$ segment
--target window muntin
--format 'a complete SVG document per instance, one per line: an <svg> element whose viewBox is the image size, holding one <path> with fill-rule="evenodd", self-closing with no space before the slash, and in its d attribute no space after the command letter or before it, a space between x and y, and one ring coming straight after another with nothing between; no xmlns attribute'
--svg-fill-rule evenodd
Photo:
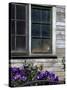
<svg viewBox="0 0 67 90"><path fill-rule="evenodd" d="M31 31L32 29L31 34L31 38L32 36L31 41L31 49L32 53L52 53L52 29L51 28L52 24L50 23L52 23L51 18L51 8L47 7L42 7L44 6L40 7L36 6L32 6L31 13L32 14L31 17Z"/></svg>

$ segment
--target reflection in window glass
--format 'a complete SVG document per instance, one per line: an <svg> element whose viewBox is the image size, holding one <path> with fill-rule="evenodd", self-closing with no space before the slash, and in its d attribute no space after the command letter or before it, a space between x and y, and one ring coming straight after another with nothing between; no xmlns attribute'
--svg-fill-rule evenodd
<svg viewBox="0 0 67 90"><path fill-rule="evenodd" d="M26 39L25 41L26 38L23 36L17 36L16 39L16 49L19 50L25 49L26 45L25 47L26 43Z"/></svg>
<svg viewBox="0 0 67 90"><path fill-rule="evenodd" d="M40 39L32 39L32 52L40 52L40 46L41 42Z"/></svg>
<svg viewBox="0 0 67 90"><path fill-rule="evenodd" d="M41 25L42 31L42 37L46 38L50 38L50 26L48 25Z"/></svg>
<svg viewBox="0 0 67 90"><path fill-rule="evenodd" d="M44 10L42 10L42 22L49 23L50 21L50 11L46 9Z"/></svg>
<svg viewBox="0 0 67 90"><path fill-rule="evenodd" d="M26 4L22 4L18 3L20 4L16 3L18 4L14 3L16 4L12 3L8 6L10 7L9 10L10 8L10 13L9 17L10 21L10 30L11 44L11 50L13 51L17 51L17 50L21 51L22 49L22 51L27 49L26 46L27 42L26 44L27 40L26 42L27 37L27 33L26 28L27 24L26 23L28 19L28 17L26 17L27 7L27 5Z"/></svg>
<svg viewBox="0 0 67 90"><path fill-rule="evenodd" d="M17 5L16 6L16 19L21 19L25 20L25 6Z"/></svg>
<svg viewBox="0 0 67 90"><path fill-rule="evenodd" d="M39 52L39 53L43 52L41 53L46 53L51 52L51 40L47 39L32 39L32 52L35 53Z"/></svg>
<svg viewBox="0 0 67 90"><path fill-rule="evenodd" d="M24 35L25 33L25 22L23 21L17 21L16 24L16 32L17 34L21 34Z"/></svg>
<svg viewBox="0 0 67 90"><path fill-rule="evenodd" d="M33 53L37 53L35 52L40 53L47 53L52 52L51 48L52 50L51 44L52 46L51 35L52 35L51 32L51 22L50 24L51 20L50 22L51 18L50 20L51 16L50 12L51 14L51 9L47 7L46 7L32 6L32 25L31 23L32 27L32 38L34 38L30 41L32 41L31 46L32 48L31 49Z"/></svg>
<svg viewBox="0 0 67 90"><path fill-rule="evenodd" d="M11 50L14 50L15 48L15 36L12 36L11 39Z"/></svg>
<svg viewBox="0 0 67 90"><path fill-rule="evenodd" d="M36 9L32 9L32 20L33 22L37 22L40 21L40 10Z"/></svg>
<svg viewBox="0 0 67 90"><path fill-rule="evenodd" d="M50 52L51 52L51 44L52 46L51 41L50 39L42 39L41 42L41 49L42 51L40 52L47 52L45 53Z"/></svg>
<svg viewBox="0 0 67 90"><path fill-rule="evenodd" d="M32 36L40 36L40 24L32 24Z"/></svg>

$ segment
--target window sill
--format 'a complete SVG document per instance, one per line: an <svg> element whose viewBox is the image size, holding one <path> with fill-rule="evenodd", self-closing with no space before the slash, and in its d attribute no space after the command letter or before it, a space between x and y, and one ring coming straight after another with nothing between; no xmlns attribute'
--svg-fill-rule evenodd
<svg viewBox="0 0 67 90"><path fill-rule="evenodd" d="M22 54L18 53L13 54L11 55L11 59L57 59L57 56L55 55L50 55L38 56L39 55L35 56L29 56L28 53L23 53L25 54L20 53Z"/></svg>
<svg viewBox="0 0 67 90"><path fill-rule="evenodd" d="M24 51L11 51L10 59L57 59L57 55L56 54L52 55L54 54L31 54L33 53L29 54L30 53L26 50L22 50Z"/></svg>
<svg viewBox="0 0 67 90"><path fill-rule="evenodd" d="M28 55L29 53L27 50L23 51L25 50L21 51L11 51L10 54L11 52L10 59L12 59L14 57L18 58L21 57L26 56L30 56Z"/></svg>

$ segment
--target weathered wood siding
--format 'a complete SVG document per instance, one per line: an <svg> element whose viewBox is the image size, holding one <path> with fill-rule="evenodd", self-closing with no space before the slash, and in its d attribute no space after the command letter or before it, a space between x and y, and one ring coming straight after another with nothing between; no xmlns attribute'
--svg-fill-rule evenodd
<svg viewBox="0 0 67 90"><path fill-rule="evenodd" d="M61 57L61 58L65 56L65 7L63 6L56 6L56 53L59 58Z"/></svg>
<svg viewBox="0 0 67 90"><path fill-rule="evenodd" d="M43 66L43 70L46 71L47 70L54 73L58 76L59 76L60 81L61 80L64 80L65 75L62 62L61 58L57 58L59 59L36 59L32 60L34 59L28 60L27 58L26 63L33 64L33 66L37 65L39 67L41 64ZM25 61L26 60L21 59L23 60L11 60L11 64L12 62L11 66L14 67L18 67L22 68Z"/></svg>
<svg viewBox="0 0 67 90"><path fill-rule="evenodd" d="M65 7L63 6L56 6L56 53L58 57L57 59L36 59L32 60L34 59L28 60L27 59L27 63L33 63L34 67L36 65L43 65L43 70L47 70L53 72L57 75L58 75L60 80L64 80L65 76L64 70L63 67L64 67L62 63L62 58L64 57L65 53ZM11 60L12 64L10 65L14 67L14 66L18 67L22 67L23 64L25 60Z"/></svg>

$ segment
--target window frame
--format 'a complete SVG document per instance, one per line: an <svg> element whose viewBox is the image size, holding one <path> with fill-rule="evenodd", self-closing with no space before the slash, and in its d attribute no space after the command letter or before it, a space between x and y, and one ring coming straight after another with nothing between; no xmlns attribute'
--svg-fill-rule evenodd
<svg viewBox="0 0 67 90"><path fill-rule="evenodd" d="M48 53L50 52L46 53L34 53L32 52L31 43L31 37L32 39L31 34L31 29L32 31L31 27L32 23L31 22L31 9L33 4L29 4L29 54L32 55L40 55L38 56L42 55L40 56L47 55L56 55L56 6L51 6L52 8L52 26L51 24L52 28L52 53ZM39 6L44 6L45 8L45 6L49 7L49 5L41 5Z"/></svg>
<svg viewBox="0 0 67 90"><path fill-rule="evenodd" d="M28 15L28 4L25 4L25 3L8 3L11 4L11 5L14 4L14 7L15 7L15 16L14 17L15 17L14 23L15 22L15 33L16 35L15 35L15 50L11 50L11 54L13 54L13 53L25 53L25 52L28 52L28 46L30 46L28 45L28 30L27 29L28 28L28 18L27 15ZM22 50L18 50L16 48L17 45L16 45L16 38L17 38L17 34L16 31L18 30L16 28L17 25L16 25L17 24L17 18L16 18L16 8L17 8L17 6L25 6L25 21L24 21L25 22L25 38L27 39L25 41L26 42L25 49L22 49ZM22 21L19 18L18 21ZM11 18L10 18L10 21L11 21ZM10 36L11 36L11 33L10 33ZM19 35L20 36L20 35ZM23 36L23 35L22 36ZM10 38L11 39L11 38ZM11 41L11 40L10 41ZM10 48L11 48L11 47Z"/></svg>

